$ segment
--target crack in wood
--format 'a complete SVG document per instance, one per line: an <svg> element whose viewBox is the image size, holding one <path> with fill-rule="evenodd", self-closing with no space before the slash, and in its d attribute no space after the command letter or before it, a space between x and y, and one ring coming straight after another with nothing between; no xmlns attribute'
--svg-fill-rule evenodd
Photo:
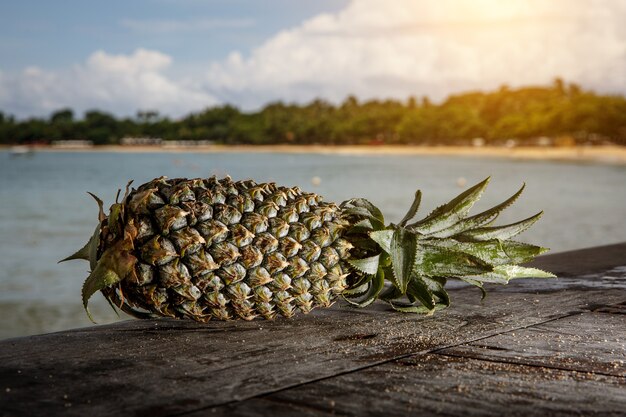
<svg viewBox="0 0 626 417"><path fill-rule="evenodd" d="M581 313L576 313L563 315L555 318L551 318L540 322L499 332L495 332L487 335L457 343L417 352L412 352L394 357L387 360L381 361L328 376L314 379L300 383L261 393L245 397L234 401L230 401L173 414L168 414L167 417L179 417L209 410L217 409L230 406L247 401L257 399L266 399L274 394L298 388L339 377L360 372L388 364L419 356L423 356L429 354L439 354L443 356L453 356L439 353L441 351L447 349L472 343L502 334L526 329L535 326L555 321ZM286 404L290 404L300 408L301 403L290 403L289 400L280 400ZM517 364L521 366L527 364Z"/></svg>
<svg viewBox="0 0 626 417"><path fill-rule="evenodd" d="M540 365L532 363L486 357L464 354L459 354L447 352L446 353L440 352L436 352L435 354L443 356L459 358L472 359L488 362L506 364L525 366L533 368L548 369L563 371L571 373L580 373L598 375L616 379L617 380L626 382L626 378L599 371L582 371L569 368L550 365Z"/></svg>

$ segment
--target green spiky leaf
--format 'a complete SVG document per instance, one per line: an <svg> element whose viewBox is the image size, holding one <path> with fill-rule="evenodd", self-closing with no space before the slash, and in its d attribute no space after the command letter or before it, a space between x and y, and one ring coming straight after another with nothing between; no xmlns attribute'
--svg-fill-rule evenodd
<svg viewBox="0 0 626 417"><path fill-rule="evenodd" d="M384 217L381 211L374 205L366 199L360 198L350 200L351 204L356 207L360 207L364 208L372 215L374 219L378 220L380 223L384 224Z"/></svg>
<svg viewBox="0 0 626 417"><path fill-rule="evenodd" d="M99 211L98 214L98 220L100 223L107 218L107 217L104 212L104 204L102 200L97 196L91 192L87 192L96 202L98 206Z"/></svg>
<svg viewBox="0 0 626 417"><path fill-rule="evenodd" d="M484 300L487 295L487 293L483 286L483 283L479 281L466 277L460 277L459 279L465 282L474 286L478 287L481 292L481 300Z"/></svg>
<svg viewBox="0 0 626 417"><path fill-rule="evenodd" d="M351 207L344 210L343 213L345 215L351 215L363 217L371 221L371 223L374 229L380 229L384 228L384 223L374 216L367 208L363 207Z"/></svg>
<svg viewBox="0 0 626 417"><path fill-rule="evenodd" d="M417 238L415 234L402 228L394 230L390 244L390 250L388 253L390 257L393 273L394 283L402 293L405 293L408 285L411 279L415 263L417 247Z"/></svg>
<svg viewBox="0 0 626 417"><path fill-rule="evenodd" d="M101 262L98 262L97 266L90 274L85 281L82 288L82 302L88 316L92 322L95 322L88 308L88 301L94 293L114 284L122 280L122 278L111 269L107 268L105 264Z"/></svg>
<svg viewBox="0 0 626 417"><path fill-rule="evenodd" d="M87 243L83 247L73 254L59 261L59 263L64 262L69 260L80 259L86 260L90 262L90 267L92 270L96 267L98 244L99 246L100 225L98 225L95 230L93 234Z"/></svg>
<svg viewBox="0 0 626 417"><path fill-rule="evenodd" d="M403 305L402 303L390 301L389 303L393 309L400 312L407 313L425 314L429 315L433 313L433 310L429 309L422 305Z"/></svg>
<svg viewBox="0 0 626 417"><path fill-rule="evenodd" d="M109 230L114 236L118 237L122 236L123 232L121 225L123 217L123 204L115 204L111 205L110 209L110 213L108 219Z"/></svg>
<svg viewBox="0 0 626 417"><path fill-rule="evenodd" d="M89 260L89 255L91 244L91 238L84 246L73 254L57 262L60 263L65 262L71 260L79 260L77 259Z"/></svg>
<svg viewBox="0 0 626 417"><path fill-rule="evenodd" d="M476 281L492 283L505 284L509 282L509 280L519 278L555 278L554 274L535 268L524 267L517 265L502 265L494 267L493 271L487 273L472 277Z"/></svg>
<svg viewBox="0 0 626 417"><path fill-rule="evenodd" d="M449 249L454 251L468 254L477 258L491 265L495 265L514 264L527 262L533 259L537 256L547 251L547 249L538 246L512 241L493 240L481 242L461 242L450 239L435 239L427 241L431 245Z"/></svg>
<svg viewBox="0 0 626 417"><path fill-rule="evenodd" d="M404 217L399 224L402 228L406 225L408 221L412 220L415 216L419 208L421 201L422 194L420 190L417 190L412 204L409 209L407 213Z"/></svg>
<svg viewBox="0 0 626 417"><path fill-rule="evenodd" d="M388 301L388 302L394 310L405 313L411 313L431 315L434 314L435 311L443 309L448 307L448 305L443 303L435 303L433 308L431 309L423 305L415 303L404 303L400 301L393 301Z"/></svg>
<svg viewBox="0 0 626 417"><path fill-rule="evenodd" d="M492 271L493 267L476 257L469 254L437 246L425 244L418 245L417 255L415 262L415 273L419 275L435 276L439 276L443 277L450 276L456 277L474 275Z"/></svg>
<svg viewBox="0 0 626 417"><path fill-rule="evenodd" d="M344 209L343 212L344 215L354 215L364 217L368 219L375 220L377 220L366 208L362 207L349 207L351 208Z"/></svg>
<svg viewBox="0 0 626 417"><path fill-rule="evenodd" d="M348 263L360 272L371 275L375 275L378 271L380 258L380 254L378 255L361 259L349 259Z"/></svg>
<svg viewBox="0 0 626 417"><path fill-rule="evenodd" d="M354 306L359 307L365 307L375 301L378 297L384 287L385 280L385 276L383 270L379 269L377 273L368 285L367 291L362 295L362 299L359 301L352 301L347 298L345 298L347 302Z"/></svg>
<svg viewBox="0 0 626 417"><path fill-rule="evenodd" d="M375 230L373 225L371 221L368 219L364 219L357 222L349 228L349 233L367 233L371 231Z"/></svg>
<svg viewBox="0 0 626 417"><path fill-rule="evenodd" d="M467 214L475 202L477 201L489 182L490 178L486 179L462 193L449 202L439 207L429 214L425 219L407 226L413 230L422 234L427 234L442 230L447 228L462 220Z"/></svg>
<svg viewBox="0 0 626 417"><path fill-rule="evenodd" d="M370 233L370 238L379 245L382 250L388 253L392 252L391 251L391 242L394 235L394 229L384 229L386 230L375 231Z"/></svg>
<svg viewBox="0 0 626 417"><path fill-rule="evenodd" d="M445 289L445 285L447 280L443 277L433 277L423 276L421 278L433 294L433 295L437 297L440 303L446 306L450 306L450 300L449 295Z"/></svg>
<svg viewBox="0 0 626 417"><path fill-rule="evenodd" d="M398 288L393 285L389 285L380 293L379 297L380 299L388 302L398 298L402 297L403 295ZM386 272L388 272L387 276L388 276L393 273L389 270Z"/></svg>
<svg viewBox="0 0 626 417"><path fill-rule="evenodd" d="M542 216L543 212L540 212L535 215L518 222L506 225L495 227L486 227L478 228L461 233L457 238L461 239L479 241L483 241L495 239L506 240L511 238L523 232L533 225Z"/></svg>
<svg viewBox="0 0 626 417"><path fill-rule="evenodd" d="M93 321L87 307L89 298L96 292L112 286L118 283L127 276L134 268L137 262L137 258L131 254L132 242L129 238L117 242L106 250L98 260L95 266L83 284L82 293L82 299L84 308L92 321Z"/></svg>
<svg viewBox="0 0 626 417"><path fill-rule="evenodd" d="M366 219L370 220L373 229L376 230L384 229L384 217L381 211L368 200L361 198L357 198L344 201L341 205L344 215L353 215L363 217Z"/></svg>
<svg viewBox="0 0 626 417"><path fill-rule="evenodd" d="M454 236L467 230L473 229L482 226L486 226L495 220L501 212L512 205L522 193L525 188L525 184L523 184L517 192L505 201L487 210L473 216L465 218L447 228L429 234L429 237L444 238Z"/></svg>
<svg viewBox="0 0 626 417"><path fill-rule="evenodd" d="M356 298L361 297L369 290L370 286L371 277L369 277L369 278L365 283L361 284L358 285L352 288L348 289L341 293L344 297L345 298Z"/></svg>
<svg viewBox="0 0 626 417"><path fill-rule="evenodd" d="M354 298L363 296L369 290L370 286L371 277L368 277L367 281L363 283L360 283L354 286L354 287L343 291L342 294L345 297Z"/></svg>
<svg viewBox="0 0 626 417"><path fill-rule="evenodd" d="M414 276L410 281L407 288L407 296L409 300L414 303L418 301L425 307L429 310L434 310L436 303L433 294L428 286L420 277Z"/></svg>

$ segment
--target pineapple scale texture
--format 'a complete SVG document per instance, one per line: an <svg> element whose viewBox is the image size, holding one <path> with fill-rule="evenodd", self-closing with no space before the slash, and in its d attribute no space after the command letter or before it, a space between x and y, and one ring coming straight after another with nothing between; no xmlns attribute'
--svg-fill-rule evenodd
<svg viewBox="0 0 626 417"><path fill-rule="evenodd" d="M113 244L117 227L133 230L133 256L137 258L131 274L114 287L103 290L106 297L126 311L206 321L212 318L222 320L263 318L272 319L279 315L290 317L298 311L307 313L313 308L330 306L335 298L347 288L346 280L349 270L346 263L353 245L341 237L349 225L341 216L341 209L334 204L323 202L319 195L303 192L298 188L279 187L272 183L258 184L251 180L235 182L229 178L213 179L156 179L130 192L122 203L123 213L118 224L102 228L100 254Z"/></svg>

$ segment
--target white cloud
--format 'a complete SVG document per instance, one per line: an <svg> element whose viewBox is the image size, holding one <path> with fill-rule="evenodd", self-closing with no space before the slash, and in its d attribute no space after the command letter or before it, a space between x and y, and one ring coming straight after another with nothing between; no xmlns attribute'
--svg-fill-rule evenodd
<svg viewBox="0 0 626 417"><path fill-rule="evenodd" d="M506 83L510 85L545 84L558 76L586 87L611 92L626 93L626 2L619 0L441 0L411 0L399 1L355 0L339 13L319 15L294 28L280 32L246 57L234 51L226 60L212 64L207 76L207 86L223 99L254 107L275 99L303 101L321 96L337 101L352 93L363 98L376 97L404 98L411 94L430 96L439 99L451 93L472 89L490 89Z"/></svg>
<svg viewBox="0 0 626 417"><path fill-rule="evenodd" d="M94 52L84 64L77 65L70 69L58 71L47 71L37 67L28 67L18 74L0 74L0 108L7 109L18 116L47 115L52 111L66 106L79 111L90 109L100 109L120 115L132 115L138 110L156 110L172 116L179 116L216 103L215 98L203 91L191 82L184 80L172 80L163 73L172 63L172 58L157 51L138 49L129 55L114 55L101 51Z"/></svg>
<svg viewBox="0 0 626 417"><path fill-rule="evenodd" d="M0 73L0 108L18 116L45 115L51 111L65 106L80 110L97 108L129 116L140 109L155 109L175 117L220 102L229 102L250 110L273 100L306 102L319 96L339 103L350 93L362 98L405 98L410 95L427 95L437 100L449 94L474 89L492 89L504 84L513 86L550 83L556 76L602 92L626 94L626 6L625 0L391 0L354 0L340 12L319 14L296 27L279 32L246 56L234 50L227 58L202 68L177 67L170 56L151 50L139 49L128 55L115 55L101 51L94 52L84 63L68 69L52 71L35 67L27 68L19 73ZM123 25L137 31L173 32L188 30L204 30L222 25L247 25L246 19L229 21L198 19L185 22L173 20L151 21L122 21ZM192 75L185 79L169 75L172 68Z"/></svg>

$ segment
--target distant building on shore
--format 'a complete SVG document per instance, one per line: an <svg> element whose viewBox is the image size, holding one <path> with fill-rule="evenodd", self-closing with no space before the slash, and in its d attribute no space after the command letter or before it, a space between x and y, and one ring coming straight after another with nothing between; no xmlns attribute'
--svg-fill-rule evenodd
<svg viewBox="0 0 626 417"><path fill-rule="evenodd" d="M150 146L168 148L180 148L215 145L215 142L210 140L163 140L162 138L140 137L125 137L120 140L120 145L125 146Z"/></svg>
<svg viewBox="0 0 626 417"><path fill-rule="evenodd" d="M123 146L161 146L163 141L161 138L141 137L125 137L120 140L120 144Z"/></svg>
<svg viewBox="0 0 626 417"><path fill-rule="evenodd" d="M209 140L169 140L162 142L162 147L167 148L179 148L190 147L207 146L214 145L216 142Z"/></svg>

